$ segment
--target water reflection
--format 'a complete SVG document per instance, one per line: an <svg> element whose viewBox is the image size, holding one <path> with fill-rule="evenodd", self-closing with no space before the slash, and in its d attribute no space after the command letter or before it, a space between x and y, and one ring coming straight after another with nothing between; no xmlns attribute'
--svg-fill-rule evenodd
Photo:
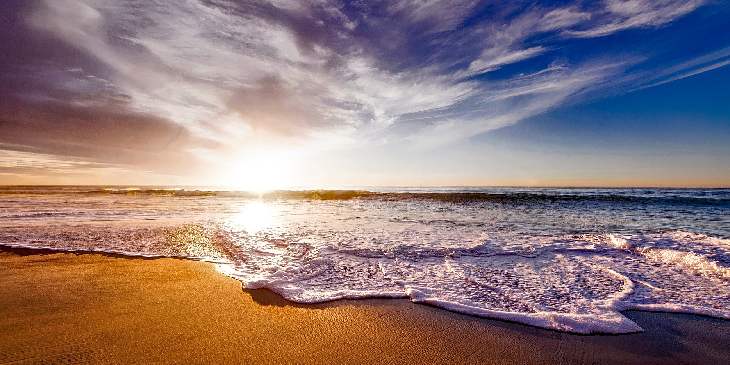
<svg viewBox="0 0 730 365"><path fill-rule="evenodd" d="M247 203L241 207L239 211L230 218L230 223L232 228L242 230L249 234L255 234L263 230L273 227L279 223L279 214L278 210L273 204L260 200L254 200Z"/></svg>

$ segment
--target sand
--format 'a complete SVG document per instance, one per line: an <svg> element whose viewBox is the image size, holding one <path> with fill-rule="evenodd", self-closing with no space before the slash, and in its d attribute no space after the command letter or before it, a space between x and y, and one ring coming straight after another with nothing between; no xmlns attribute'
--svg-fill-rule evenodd
<svg viewBox="0 0 730 365"><path fill-rule="evenodd" d="M661 364L684 363L711 364L729 363L730 355L730 321L692 315L634 312L626 313L647 331L637 334L610 336L581 336L540 329L518 324L466 316L402 300L377 300L341 301L327 304L302 306L291 303L266 290L243 290L239 282L218 273L212 264L174 259L134 259L94 254L55 253L51 254L6 249L0 253L0 363L327 363L408 364L412 363L551 364Z"/></svg>

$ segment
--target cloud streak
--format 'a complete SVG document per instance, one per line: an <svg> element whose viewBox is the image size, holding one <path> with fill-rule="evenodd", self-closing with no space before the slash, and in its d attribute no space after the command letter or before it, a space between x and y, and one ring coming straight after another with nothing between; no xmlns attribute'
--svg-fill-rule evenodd
<svg viewBox="0 0 730 365"><path fill-rule="evenodd" d="M642 0L607 0L603 2L603 7L595 11L595 17L603 20L599 23L581 30L566 30L566 35L585 38L606 36L624 30L634 28L644 28L657 27L668 23L695 10L706 1L700 0L664 0L660 1Z"/></svg>
<svg viewBox="0 0 730 365"><path fill-rule="evenodd" d="M579 3L562 6L505 4L500 7L482 1L412 1L384 2L187 0L179 1L46 0L22 9L22 27L39 39L61 40L59 58L27 56L3 67L6 71L23 63L31 80L14 79L21 89L0 89L15 105L5 105L6 110L25 108L0 122L5 149L81 158L112 164L143 164L151 145L160 146L161 165L170 166L170 161L229 153L242 145L266 140L300 144L386 144L401 141L427 146L449 143L510 125L600 89L603 82L619 76L629 63L604 57L574 61L557 53L569 39L603 37L629 29L658 28L699 8L703 1L606 1L599 4ZM696 68L681 67L663 82L724 65L720 62ZM22 134L23 127L48 131L32 138ZM114 141L113 135L120 144L102 147L91 140ZM95 135L72 131L91 130Z"/></svg>
<svg viewBox="0 0 730 365"><path fill-rule="evenodd" d="M654 87L694 76L730 65L730 47L703 55L667 68L648 77L649 82L639 86L636 90Z"/></svg>

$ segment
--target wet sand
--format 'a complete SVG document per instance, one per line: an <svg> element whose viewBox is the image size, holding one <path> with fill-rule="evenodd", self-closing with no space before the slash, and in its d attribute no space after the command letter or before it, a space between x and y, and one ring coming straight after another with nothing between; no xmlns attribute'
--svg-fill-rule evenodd
<svg viewBox="0 0 730 365"><path fill-rule="evenodd" d="M240 282L219 274L212 264L174 259L136 259L94 254L44 253L36 251L3 249L0 253L0 364L75 363L360 363L387 364L433 363L528 364L726 364L730 358L730 321L692 315L637 312L626 313L647 331L638 334L581 336L540 329L518 324L467 316L402 300L362 300L303 306L288 302L266 290L242 290Z"/></svg>

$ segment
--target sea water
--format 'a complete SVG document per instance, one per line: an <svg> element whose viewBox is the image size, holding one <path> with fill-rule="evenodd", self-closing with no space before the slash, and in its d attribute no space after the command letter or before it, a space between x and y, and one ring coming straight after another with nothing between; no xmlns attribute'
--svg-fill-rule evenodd
<svg viewBox="0 0 730 365"><path fill-rule="evenodd" d="M133 256L188 258L216 263L221 271L241 281L246 288L267 288L296 303L315 303L347 298L391 297L408 299L467 314L519 322L550 329L580 333L629 333L642 329L620 312L628 309L693 313L730 319L730 189L612 189L420 188L360 189L356 191L288 191L260 195L211 189L88 187L15 187L0 187L0 243L5 246L72 251L116 253Z"/></svg>

